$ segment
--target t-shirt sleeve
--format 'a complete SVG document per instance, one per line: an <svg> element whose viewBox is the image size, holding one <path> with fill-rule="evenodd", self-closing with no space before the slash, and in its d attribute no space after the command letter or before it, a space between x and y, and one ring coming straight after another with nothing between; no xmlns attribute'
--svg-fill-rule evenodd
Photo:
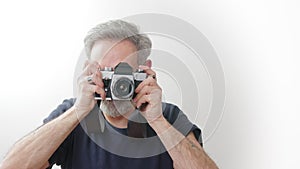
<svg viewBox="0 0 300 169"><path fill-rule="evenodd" d="M191 122L183 112L175 105L167 103L163 103L163 112L164 116L169 122L175 128L184 135L186 136L191 132L193 132L200 145L203 146L202 136L201 129Z"/></svg>
<svg viewBox="0 0 300 169"><path fill-rule="evenodd" d="M68 154L69 149L72 142L73 132L71 132L71 133L63 142L52 155L48 161L50 165L48 168L52 168L52 167L54 164L61 165L64 163ZM59 105L56 109L52 111L48 117L43 120L44 125L45 124L56 118L72 107L75 101L75 99L71 98L72 99L67 99L63 101L63 103ZM51 141L51 137L53 137L54 136L49 136L49 141Z"/></svg>

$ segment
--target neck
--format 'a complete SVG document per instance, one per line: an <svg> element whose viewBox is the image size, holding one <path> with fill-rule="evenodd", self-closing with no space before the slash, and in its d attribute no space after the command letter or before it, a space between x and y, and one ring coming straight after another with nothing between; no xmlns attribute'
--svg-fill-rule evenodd
<svg viewBox="0 0 300 169"><path fill-rule="evenodd" d="M127 128L128 120L129 115L130 117L131 112L129 113L127 113L123 115L117 117L113 117L108 115L105 113L103 113L107 121L112 125L117 128Z"/></svg>

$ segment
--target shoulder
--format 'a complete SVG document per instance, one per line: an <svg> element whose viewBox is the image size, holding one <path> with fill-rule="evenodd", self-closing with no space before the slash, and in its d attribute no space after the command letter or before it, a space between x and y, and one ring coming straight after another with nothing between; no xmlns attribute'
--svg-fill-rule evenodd
<svg viewBox="0 0 300 169"><path fill-rule="evenodd" d="M49 115L48 117L43 120L43 123L46 123L54 119L62 114L74 105L75 101L75 98L69 98L71 99L67 99L63 100L63 102L57 106L57 108L52 111Z"/></svg>
<svg viewBox="0 0 300 169"><path fill-rule="evenodd" d="M186 136L191 132L193 132L196 138L202 146L202 141L201 130L198 126L188 119L188 118L179 107L173 104L169 103L164 103L164 101L162 105L163 113L163 114L167 121L175 128L184 135Z"/></svg>
<svg viewBox="0 0 300 169"><path fill-rule="evenodd" d="M174 104L170 103L163 102L162 105L163 114L164 116L171 124L175 122L178 117L178 116L183 115L184 115L184 114L178 106Z"/></svg>

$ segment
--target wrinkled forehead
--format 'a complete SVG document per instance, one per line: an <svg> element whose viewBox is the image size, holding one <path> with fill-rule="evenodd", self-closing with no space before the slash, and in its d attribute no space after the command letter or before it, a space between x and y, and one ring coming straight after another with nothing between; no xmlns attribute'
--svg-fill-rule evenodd
<svg viewBox="0 0 300 169"><path fill-rule="evenodd" d="M114 67L120 62L126 62L131 66L136 69L138 66L137 48L136 47L131 41L127 40L118 41L116 40L99 40L94 43L94 44L91 51L91 60L96 61L102 66L110 67Z"/></svg>

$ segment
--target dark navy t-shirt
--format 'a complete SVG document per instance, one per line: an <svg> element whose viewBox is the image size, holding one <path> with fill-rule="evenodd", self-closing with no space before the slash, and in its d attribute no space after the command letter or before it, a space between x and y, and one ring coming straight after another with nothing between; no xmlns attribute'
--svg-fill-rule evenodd
<svg viewBox="0 0 300 169"><path fill-rule="evenodd" d="M169 169L173 168L173 161L161 142L152 128L147 124L147 138L138 139L136 138L131 138L127 136L127 129L120 129L111 125L105 120L105 128L104 132L94 133L88 133L84 125L80 124L75 128L54 153L49 160L51 169L54 164L61 165L61 169L142 169ZM188 133L193 132L196 138L202 146L201 130L197 126L192 124L178 107L174 105L166 103L163 103L163 114L170 124L184 135L188 135ZM43 122L46 123L57 117L73 106L75 99L63 100L63 103L56 108ZM49 142L51 138L56 136L49 136Z"/></svg>

